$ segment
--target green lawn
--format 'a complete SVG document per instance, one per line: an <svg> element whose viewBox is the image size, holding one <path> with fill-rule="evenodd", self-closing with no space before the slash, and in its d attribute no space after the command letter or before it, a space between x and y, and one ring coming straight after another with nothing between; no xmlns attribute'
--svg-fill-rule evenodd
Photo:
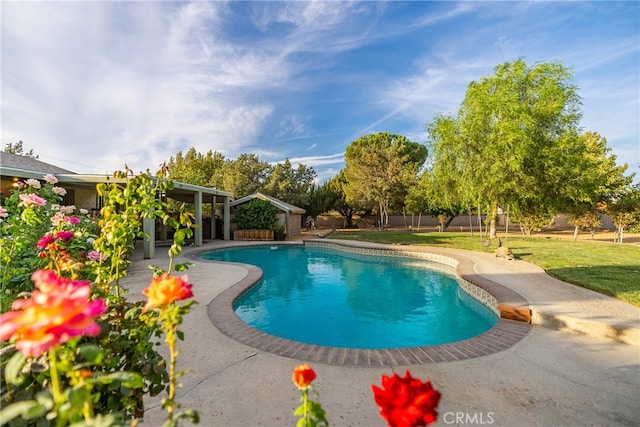
<svg viewBox="0 0 640 427"><path fill-rule="evenodd" d="M543 268L548 274L561 280L611 296L640 307L640 245L549 239L538 237L526 237L515 235L508 238L508 245L513 251L516 258L535 264ZM397 231L378 232L370 231L341 232L330 235L330 238L357 240L390 244L407 244L491 252L495 250L495 243L491 249L485 249L481 246L479 237L472 237L468 234L456 233L428 233Z"/></svg>

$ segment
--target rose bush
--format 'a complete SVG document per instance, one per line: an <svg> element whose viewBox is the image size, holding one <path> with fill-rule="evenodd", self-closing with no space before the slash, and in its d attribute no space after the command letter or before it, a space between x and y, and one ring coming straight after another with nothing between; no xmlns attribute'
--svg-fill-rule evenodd
<svg viewBox="0 0 640 427"><path fill-rule="evenodd" d="M143 397L167 391L168 397L162 402L168 413L166 425L176 425L179 418L188 418L197 423L197 412L189 410L175 415L174 393L180 373L175 370L176 337L182 337L177 328L194 301L179 306L177 302L191 297L190 286L185 286L186 278L171 277L171 272L185 270L189 264L173 265L173 257L180 253L184 239L190 237L191 217L182 211L177 217L169 215L167 204L157 199L155 195L171 188L172 183L164 178L167 169L160 169L155 180L148 173L135 176L128 170L114 174L117 181L100 184L97 189L104 202L100 219L94 221L85 210L74 216L75 207L58 205L66 192L52 175L43 176L44 182L32 179L17 183L11 195L3 199L0 211L0 278L2 286L2 301L0 365L2 372L1 417L3 423L21 425L129 425L144 414ZM144 217L158 219L176 230L174 242L169 250L170 264L166 271L155 266L150 289L157 283L181 284L185 287L174 286L175 298L163 291L165 298L158 309L156 303L130 302L119 280L126 274L135 240L143 238L141 221ZM170 348L169 368L157 348L164 333Z"/></svg>
<svg viewBox="0 0 640 427"><path fill-rule="evenodd" d="M309 399L309 392L312 388L312 382L316 379L316 374L314 370L306 364L302 364L295 367L293 372L292 379L294 383L301 393L301 405L294 411L294 415L299 417L296 427L306 427L329 426L326 416L326 414L320 403Z"/></svg>
<svg viewBox="0 0 640 427"><path fill-rule="evenodd" d="M52 267L47 256L64 256L69 260L74 259L77 263L76 268L85 267L82 262L87 251L91 249L91 242L99 235L99 228L84 210L74 217L75 207L60 205L66 192L62 187L56 186L58 180L51 175L45 175L43 184L34 179L16 182L14 191L2 200L2 207L0 211L0 288L1 294L0 313L8 310L12 302L20 293L32 291L34 286L31 276L32 272L41 268ZM88 270L76 275L91 279ZM47 254L42 253L48 246L57 241L57 245L49 248ZM55 237L57 233L62 233L59 240Z"/></svg>

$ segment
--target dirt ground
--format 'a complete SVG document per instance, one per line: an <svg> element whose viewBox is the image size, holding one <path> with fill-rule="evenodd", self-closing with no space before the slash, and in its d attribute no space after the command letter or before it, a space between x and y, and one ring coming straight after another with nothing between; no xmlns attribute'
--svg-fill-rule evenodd
<svg viewBox="0 0 640 427"><path fill-rule="evenodd" d="M615 233L611 231L598 231L593 234L593 236L588 232L579 233L577 239L580 241L591 241L614 242ZM572 240L573 238L573 230L554 230L552 231L543 231L531 234L531 237L536 237L553 239ZM623 243L634 244L640 245L640 233L623 233ZM522 235L520 232L513 235ZM501 231L499 234L504 232Z"/></svg>

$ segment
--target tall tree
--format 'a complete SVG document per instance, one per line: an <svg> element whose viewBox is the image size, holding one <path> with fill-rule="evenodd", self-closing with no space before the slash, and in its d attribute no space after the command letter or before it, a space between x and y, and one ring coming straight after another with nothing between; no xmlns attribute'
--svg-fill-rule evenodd
<svg viewBox="0 0 640 427"><path fill-rule="evenodd" d="M611 202L607 206L607 211L611 216L617 231L617 242L623 243L623 233L625 229L629 229L633 227L640 228L640 182L634 185L630 185L618 194L613 197Z"/></svg>
<svg viewBox="0 0 640 427"><path fill-rule="evenodd" d="M202 186L213 186L212 179L224 164L225 158L221 153L209 151L205 154L200 153L193 146L184 155L181 150L176 155L171 157L168 163L169 173L169 178L172 180Z"/></svg>
<svg viewBox="0 0 640 427"><path fill-rule="evenodd" d="M274 166L269 176L262 189L268 194L281 200L299 207L304 207L309 205L309 198L316 176L315 170L311 167L300 164L294 169L288 157L283 163L279 163Z"/></svg>
<svg viewBox="0 0 640 427"><path fill-rule="evenodd" d="M460 200L463 200L458 191L461 187L457 186L454 174L442 179L436 180L434 174L434 170L431 168L423 171L418 177L416 184L409 189L406 201L407 212L420 214L427 213L431 215L443 216L447 219L443 222L444 230L448 227L455 217L465 212L469 208L460 204Z"/></svg>
<svg viewBox="0 0 640 427"><path fill-rule="evenodd" d="M572 165L576 172L569 177L574 183L569 187L564 204L561 208L569 217L570 223L574 225L574 240L577 240L577 235L580 228L594 230L600 223L603 207L612 202L615 197L631 183L633 176L624 176L627 165L617 166L616 161L616 156L611 154L605 138L594 132L587 132L579 137L580 150L583 155L578 159L579 163Z"/></svg>
<svg viewBox="0 0 640 427"><path fill-rule="evenodd" d="M25 151L23 141L20 141L14 144L12 143L7 143L2 151L8 153L30 157L38 160L39 156L35 154L34 150L30 149L29 151Z"/></svg>
<svg viewBox="0 0 640 427"><path fill-rule="evenodd" d="M491 237L495 237L495 222L499 204L508 205L522 215L545 216L566 206L572 202L591 200L595 188L608 186L601 172L590 174L594 170L612 170L606 156L602 156L602 147L596 138L584 138L579 135L579 122L581 118L580 100L575 85L571 83L572 75L561 63L540 63L529 67L522 59L497 66L493 75L470 84L457 116L439 116L427 126L438 179L454 173L455 179L464 189L461 193L463 203L472 203L475 197L480 205L490 204ZM613 170L616 176L613 181L619 181L621 170ZM598 153L595 160L591 152Z"/></svg>
<svg viewBox="0 0 640 427"><path fill-rule="evenodd" d="M271 166L266 162L261 161L257 155L244 153L234 160L227 160L216 179L216 183L220 188L233 193L234 197L239 198L258 192L263 187L271 172Z"/></svg>
<svg viewBox="0 0 640 427"><path fill-rule="evenodd" d="M343 168L340 172L325 184L333 195L333 203L332 208L338 212L343 216L343 228L354 228L353 217L360 209L357 207L348 203L346 199L345 188L347 185L344 169Z"/></svg>
<svg viewBox="0 0 640 427"><path fill-rule="evenodd" d="M319 215L330 211L334 209L340 196L336 191L334 191L328 181L322 185L313 185L310 192L308 205L304 207L306 209L306 213L314 218Z"/></svg>
<svg viewBox="0 0 640 427"><path fill-rule="evenodd" d="M422 173L415 184L409 188L405 202L408 212L412 214L418 213L418 219L417 228L419 231L421 224L421 220L422 214L428 211L431 207L431 201L429 197L429 188L430 188L428 176L426 173Z"/></svg>
<svg viewBox="0 0 640 427"><path fill-rule="evenodd" d="M412 142L402 135L397 135L384 132L366 135L354 141L346 148L344 170L347 183L345 190L346 199L349 204L372 208L377 207L381 226L386 228L388 224L388 218L390 207L403 205L409 187L414 184L418 172L427 157L427 148L419 143Z"/></svg>

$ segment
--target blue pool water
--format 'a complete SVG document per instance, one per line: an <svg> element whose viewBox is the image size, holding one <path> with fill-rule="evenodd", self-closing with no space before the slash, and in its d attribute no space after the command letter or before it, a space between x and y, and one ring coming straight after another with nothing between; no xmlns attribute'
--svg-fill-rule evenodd
<svg viewBox="0 0 640 427"><path fill-rule="evenodd" d="M234 305L235 312L246 323L269 334L309 344L338 347L370 349L397 348L442 344L463 340L485 332L497 322L497 317L486 307L460 289L455 277L427 269L428 263L413 259L360 255L320 248L293 246L257 246L212 251L202 255L204 259L252 264L261 268L264 273L263 279L238 299Z"/></svg>

